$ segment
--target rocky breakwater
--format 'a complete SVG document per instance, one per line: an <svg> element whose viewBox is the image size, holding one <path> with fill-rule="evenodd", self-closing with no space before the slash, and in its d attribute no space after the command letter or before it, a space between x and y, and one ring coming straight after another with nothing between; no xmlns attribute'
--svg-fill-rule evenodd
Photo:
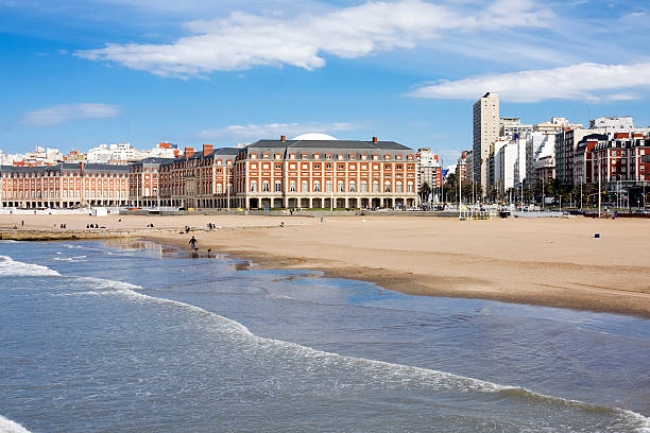
<svg viewBox="0 0 650 433"><path fill-rule="evenodd" d="M135 238L153 234L171 233L177 231L170 228L122 229L110 229L94 228L92 229L0 229L0 240L31 241L48 241L71 240L96 239L121 238Z"/></svg>

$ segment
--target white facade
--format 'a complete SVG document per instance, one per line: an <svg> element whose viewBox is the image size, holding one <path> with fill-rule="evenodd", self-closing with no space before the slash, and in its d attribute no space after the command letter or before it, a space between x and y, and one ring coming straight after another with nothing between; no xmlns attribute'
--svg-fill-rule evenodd
<svg viewBox="0 0 650 433"><path fill-rule="evenodd" d="M495 187L501 195L511 189L515 189L519 188L525 175L526 167L526 138L520 138L514 139L502 137L495 143L494 164Z"/></svg>
<svg viewBox="0 0 650 433"><path fill-rule="evenodd" d="M613 117L601 117L590 121L589 128L600 133L630 132L634 130L633 118L631 116L619 117L615 116Z"/></svg>
<svg viewBox="0 0 650 433"><path fill-rule="evenodd" d="M120 143L118 144L101 144L97 147L89 150L87 154L87 159L88 163L119 164L126 164L141 160L149 157L168 158L174 158L174 148L165 148L157 147L151 150L145 151L141 151L131 146L131 143Z"/></svg>
<svg viewBox="0 0 650 433"><path fill-rule="evenodd" d="M520 118L500 118L501 129L500 134L502 137L515 138L525 138L533 131L533 126L529 124L522 124Z"/></svg>
<svg viewBox="0 0 650 433"><path fill-rule="evenodd" d="M526 165L527 169L526 176L526 180L529 186L535 185L537 181L535 168L538 164L539 160L549 161L550 160L555 161L555 135L549 135L538 131L533 133L527 138L526 151L527 160Z"/></svg>

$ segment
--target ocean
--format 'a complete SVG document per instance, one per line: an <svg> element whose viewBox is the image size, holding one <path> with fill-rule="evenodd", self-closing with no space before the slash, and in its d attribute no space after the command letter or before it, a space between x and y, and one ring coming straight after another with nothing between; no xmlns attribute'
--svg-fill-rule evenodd
<svg viewBox="0 0 650 433"><path fill-rule="evenodd" d="M388 291L367 282L326 278L318 271L268 271L227 256L190 258L185 251L144 241L0 242L0 433L11 432L479 432L650 432L650 321L634 317L474 300L410 296Z"/></svg>

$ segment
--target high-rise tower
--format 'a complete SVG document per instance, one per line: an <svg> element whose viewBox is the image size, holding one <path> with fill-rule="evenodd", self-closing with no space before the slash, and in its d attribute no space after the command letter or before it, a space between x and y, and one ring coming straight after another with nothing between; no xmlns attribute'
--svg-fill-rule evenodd
<svg viewBox="0 0 650 433"><path fill-rule="evenodd" d="M500 130L499 97L497 93L489 92L474 103L473 108L473 152L474 156L473 173L473 177L474 181L480 183L484 197L488 192L488 176L489 168L488 164L491 148L493 144L499 136Z"/></svg>

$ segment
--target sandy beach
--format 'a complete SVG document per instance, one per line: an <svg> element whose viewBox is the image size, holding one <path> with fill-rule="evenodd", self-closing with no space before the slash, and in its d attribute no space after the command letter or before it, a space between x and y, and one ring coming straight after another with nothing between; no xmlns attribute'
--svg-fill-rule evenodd
<svg viewBox="0 0 650 433"><path fill-rule="evenodd" d="M451 218L376 215L316 218L296 214L292 216L214 215L191 214L174 216L140 215L109 215L105 217L93 217L83 214L42 214L0 214L0 230L21 231L74 232L82 238L84 233L115 232L177 246L189 252L189 238L195 235L202 257L210 248L213 255L222 254L249 261L260 268L284 268L323 271L326 276L356 279L374 282L387 289L417 295L475 298L634 315L650 318L650 260L647 255L650 244L649 220L570 218L519 218L461 221ZM105 229L87 229L88 224L97 224ZM186 226L193 228L188 234L181 229ZM217 226L212 231L206 228L208 223Z"/></svg>

